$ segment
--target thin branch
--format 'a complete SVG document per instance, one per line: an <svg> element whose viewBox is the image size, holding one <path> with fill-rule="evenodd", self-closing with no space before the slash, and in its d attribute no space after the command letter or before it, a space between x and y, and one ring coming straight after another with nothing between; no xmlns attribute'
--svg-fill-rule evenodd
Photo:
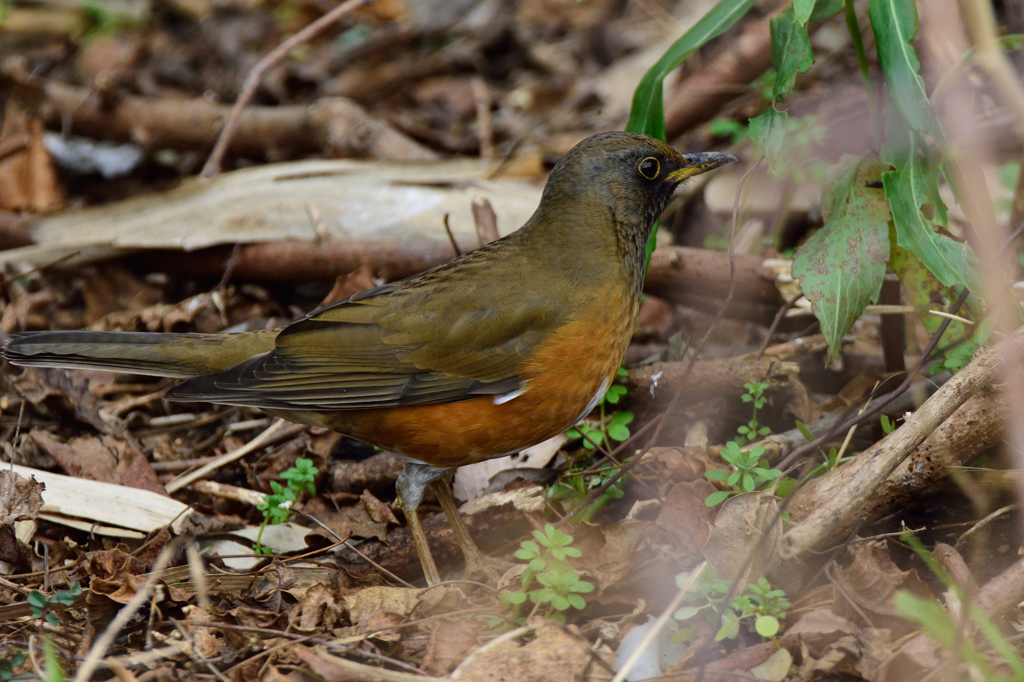
<svg viewBox="0 0 1024 682"><path fill-rule="evenodd" d="M372 0L348 0L288 38L261 59L248 73L236 101L207 161L201 173L201 177L209 178L215 176L220 170L222 161L230 141L237 127L242 111L252 98L259 84L268 71L289 54L292 50L311 39L352 11L370 2Z"/></svg>

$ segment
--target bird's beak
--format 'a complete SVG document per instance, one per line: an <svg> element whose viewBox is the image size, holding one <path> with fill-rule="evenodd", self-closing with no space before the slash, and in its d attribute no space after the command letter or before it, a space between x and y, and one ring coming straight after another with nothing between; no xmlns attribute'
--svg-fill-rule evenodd
<svg viewBox="0 0 1024 682"><path fill-rule="evenodd" d="M718 152L683 154L684 166L670 173L667 178L678 183L686 179L709 171L735 161L737 159L729 154Z"/></svg>

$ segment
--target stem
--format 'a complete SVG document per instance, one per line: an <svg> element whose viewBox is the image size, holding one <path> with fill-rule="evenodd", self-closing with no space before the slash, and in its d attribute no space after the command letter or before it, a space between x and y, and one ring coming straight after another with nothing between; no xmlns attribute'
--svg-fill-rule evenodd
<svg viewBox="0 0 1024 682"><path fill-rule="evenodd" d="M881 126L878 106L875 98L874 87L870 75L869 66L860 28L856 14L853 0L845 0L845 18L865 84L872 116L873 128L873 140L875 148L880 144L881 134Z"/></svg>
<svg viewBox="0 0 1024 682"><path fill-rule="evenodd" d="M262 555L262 549L261 540L262 534L269 521L269 514L265 514L264 519L259 529L255 543L254 552L258 555Z"/></svg>

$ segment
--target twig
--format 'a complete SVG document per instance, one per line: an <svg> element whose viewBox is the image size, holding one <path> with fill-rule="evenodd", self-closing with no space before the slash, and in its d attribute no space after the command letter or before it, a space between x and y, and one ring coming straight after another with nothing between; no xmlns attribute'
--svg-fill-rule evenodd
<svg viewBox="0 0 1024 682"><path fill-rule="evenodd" d="M961 3L971 36L975 46L975 59L989 75L1003 99L1011 108L1016 118L1018 135L1024 138L1024 91L1010 62L999 46L997 26L993 8L989 0L963 0Z"/></svg>
<svg viewBox="0 0 1024 682"><path fill-rule="evenodd" d="M901 428L889 435L873 456L842 489L841 493L824 501L808 517L785 533L780 542L779 553L783 559L796 557L812 549L829 537L842 522L845 512L852 508L860 508L880 485L915 447L923 441L946 419L980 389L993 381L1007 364L1018 360L1024 353L1024 327L1022 327L955 375L914 413ZM865 414L877 413L877 409L870 409Z"/></svg>
<svg viewBox="0 0 1024 682"><path fill-rule="evenodd" d="M461 662L448 678L452 682L458 682L462 677L463 672L467 669L484 654L506 642L514 640L537 629L536 625L528 624L503 634L488 642L474 651Z"/></svg>
<svg viewBox="0 0 1024 682"><path fill-rule="evenodd" d="M336 533L314 516L293 508L292 512L314 522L333 537L341 544L347 547L391 579L403 585L408 588L413 588L412 584L404 580L381 565L376 562L361 551L347 538L342 538Z"/></svg>
<svg viewBox="0 0 1024 682"><path fill-rule="evenodd" d="M455 254L456 258L462 255L462 251L458 245L450 226L449 221L449 213L444 213L443 222L445 230Z"/></svg>
<svg viewBox="0 0 1024 682"><path fill-rule="evenodd" d="M21 135L12 137L0 143L0 161L1 161L28 148L31 138L27 135Z"/></svg>
<svg viewBox="0 0 1024 682"><path fill-rule="evenodd" d="M322 646L318 646L313 649L319 658L334 665L343 670L384 682L446 682L446 678L442 678L385 669L352 661L327 653Z"/></svg>
<svg viewBox="0 0 1024 682"><path fill-rule="evenodd" d="M363 5L367 4L372 0L347 0L287 39L261 59L249 72L228 118L201 173L201 177L210 178L217 174L231 138L237 126L242 111L251 99L264 75L274 66L298 46L314 37L352 11Z"/></svg>
<svg viewBox="0 0 1024 682"><path fill-rule="evenodd" d="M675 597L650 628L644 638L619 670L611 682L623 682L629 674L646 649L653 643L672 615L679 606L686 595L708 565L706 561L702 561L692 572L686 584L682 586Z"/></svg>
<svg viewBox="0 0 1024 682"><path fill-rule="evenodd" d="M951 322L950 318L944 318L939 327L930 339L914 368L907 372L903 381L898 388L879 399L873 408L837 424L820 437L793 450L778 464L776 468L784 469L801 457L821 446L840 432L848 429L853 425L869 419L879 413L889 404L907 390L913 381L913 377L921 371L928 362L932 353ZM965 288L951 308L950 313L955 314L966 300L971 292Z"/></svg>
<svg viewBox="0 0 1024 682"><path fill-rule="evenodd" d="M213 471L225 465L237 460L263 446L279 431L289 422L278 418L273 424L246 444L219 457L215 460L191 473L177 478L169 482L165 487L168 494L172 494Z"/></svg>
<svg viewBox="0 0 1024 682"><path fill-rule="evenodd" d="M490 159L494 157L493 133L491 115L491 98L484 79L479 76L474 76L470 82L475 105L479 144L479 153L481 158Z"/></svg>
<svg viewBox="0 0 1024 682"><path fill-rule="evenodd" d="M471 207L475 227L477 234L480 247L499 238L497 225L497 216L490 202L485 197L479 197L472 200Z"/></svg>
<svg viewBox="0 0 1024 682"><path fill-rule="evenodd" d="M769 345L774 334L781 321L785 315L797 302L802 296L802 294L798 294L791 299L787 301L781 306L769 328L762 344L755 355L755 360L760 360Z"/></svg>

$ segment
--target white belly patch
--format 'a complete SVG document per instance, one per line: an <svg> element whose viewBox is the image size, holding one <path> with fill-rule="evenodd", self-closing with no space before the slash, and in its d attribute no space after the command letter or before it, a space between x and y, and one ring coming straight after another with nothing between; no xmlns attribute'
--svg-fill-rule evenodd
<svg viewBox="0 0 1024 682"><path fill-rule="evenodd" d="M608 390L610 383L610 379L606 378L587 406L573 424L577 424L583 420L596 406Z"/></svg>

